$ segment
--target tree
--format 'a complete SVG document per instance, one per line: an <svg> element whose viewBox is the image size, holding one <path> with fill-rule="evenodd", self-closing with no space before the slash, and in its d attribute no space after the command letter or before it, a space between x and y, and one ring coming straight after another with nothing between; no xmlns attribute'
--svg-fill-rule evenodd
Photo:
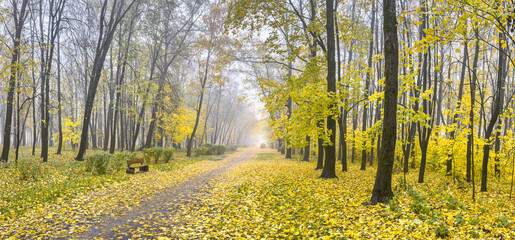
<svg viewBox="0 0 515 240"><path fill-rule="evenodd" d="M482 163L481 186L481 191L487 191L487 182L489 155L491 144L490 138L492 134L494 129L498 123L499 117L503 110L504 105L504 101L505 81L507 70L507 57L508 53L506 47L506 37L505 33L501 29L498 34L498 65L496 87L494 97L492 104L492 109L489 123L486 129L485 134L485 138L487 142L483 147L483 159Z"/></svg>
<svg viewBox="0 0 515 240"><path fill-rule="evenodd" d="M66 4L66 0L52 0L48 2L48 25L44 26L43 1L39 1L39 14L40 36L39 40L41 55L41 71L40 75L41 83L41 137L42 149L41 156L44 162L48 162L49 123L50 125L50 77L52 69L53 57L57 39L61 29L61 24L63 17L63 12Z"/></svg>
<svg viewBox="0 0 515 240"><path fill-rule="evenodd" d="M219 4L214 4L210 12L204 16L204 21L207 27L205 35L199 36L198 43L198 49L201 51L206 49L205 57L205 61L199 60L199 86L198 101L195 108L196 112L196 118L192 133L187 142L187 156L190 158L193 141L195 138L201 114L204 96L207 82L211 75L212 80L217 82L222 85L224 80L221 74L221 69L218 68L227 65L227 53L225 47L230 46L230 41L221 34L223 25L222 23L225 19L225 15L223 11L223 5Z"/></svg>
<svg viewBox="0 0 515 240"><path fill-rule="evenodd" d="M397 116L398 73L398 69L399 55L397 29L396 0L383 0L383 16L384 22L383 26L384 40L385 64L385 91L383 108L384 112L381 141L381 147L376 177L371 199L371 204L383 203L387 204L393 195L391 187L393 163L395 156L395 149L397 129L397 124L396 120Z"/></svg>
<svg viewBox="0 0 515 240"><path fill-rule="evenodd" d="M84 113L82 130L79 151L76 157L76 160L82 161L88 144L88 131L95 98L98 85L102 72L103 66L117 26L131 7L136 1L132 0L130 4L125 8L125 0L114 0L109 17L106 25L106 17L108 5L108 1L105 0L102 5L100 17L100 26L99 30L100 32L97 43L95 56L89 86L87 93L86 103Z"/></svg>
<svg viewBox="0 0 515 240"><path fill-rule="evenodd" d="M21 3L17 0L12 0L13 12L13 17L15 32L12 40L13 44L11 58L10 75L8 88L8 92L6 102L6 111L3 136L3 145L2 154L0 160L6 162L8 161L10 146L11 133L11 129L13 109L13 104L15 88L17 82L19 77L19 67L21 36L26 18L28 14L27 8L28 0L22 0ZM22 5L18 7L19 3Z"/></svg>
<svg viewBox="0 0 515 240"><path fill-rule="evenodd" d="M336 108L334 97L336 94L336 74L335 51L334 18L334 13L333 0L326 0L326 17L327 21L326 25L327 35L327 53L326 51L328 68L327 77L327 93L332 102L329 106L330 111ZM323 178L335 178L336 176L335 172L336 154L336 120L334 119L337 114L332 114L327 117L326 124L330 142L325 147L325 153L326 153L324 165L322 173L320 177Z"/></svg>
<svg viewBox="0 0 515 240"><path fill-rule="evenodd" d="M134 30L134 23L139 14L138 10L139 4L136 4L135 10L131 16L130 21L126 29L127 33L127 38L125 44L125 49L117 49L121 52L119 55L118 63L119 65L117 69L116 79L117 79L115 88L116 94L116 99L114 105L114 115L113 122L111 130L111 141L110 146L109 153L114 153L116 140L116 129L118 118L120 114L119 104L122 96L121 92L121 87L124 83L125 74L127 66L129 52L130 52L131 41ZM122 41L122 33L120 33L119 43Z"/></svg>

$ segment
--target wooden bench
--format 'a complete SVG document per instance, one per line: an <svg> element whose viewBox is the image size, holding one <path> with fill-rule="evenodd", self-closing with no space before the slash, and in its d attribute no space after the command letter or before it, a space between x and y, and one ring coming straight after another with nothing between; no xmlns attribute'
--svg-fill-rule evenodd
<svg viewBox="0 0 515 240"><path fill-rule="evenodd" d="M146 172L149 170L149 166L148 164L144 164L144 160L143 158L139 158L137 159L132 159L127 161L127 164L126 173L133 174L135 173L135 169L138 168L140 172Z"/></svg>

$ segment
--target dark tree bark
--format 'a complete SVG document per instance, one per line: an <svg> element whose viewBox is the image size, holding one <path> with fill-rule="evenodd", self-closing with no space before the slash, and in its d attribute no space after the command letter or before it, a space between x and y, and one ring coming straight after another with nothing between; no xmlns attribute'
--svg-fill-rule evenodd
<svg viewBox="0 0 515 240"><path fill-rule="evenodd" d="M473 154L474 138L474 114L475 98L475 94L477 79L477 69L479 53L480 49L479 48L479 36L477 28L475 31L476 32L475 53L473 62L472 73L472 77L470 80L470 90L471 104L471 108L469 112L469 132L467 144L467 151L466 155L467 161L467 175L469 171L472 172L472 182L473 186L472 191L472 197L475 201L475 183L473 165L474 158ZM469 167L469 162L470 164L470 170Z"/></svg>
<svg viewBox="0 0 515 240"><path fill-rule="evenodd" d="M34 102L34 98L29 98L25 99L23 103L22 102L21 107L19 103L20 101L19 95L19 91L17 94L17 101L16 118L17 124L16 122L15 149L15 161L17 164L19 155L19 149L21 141L25 137L22 135L20 135L20 128L25 130L25 125L28 115L30 111L30 107L31 103L28 104L28 108L26 111L25 116L23 121L23 125L21 125L20 114L21 116L20 112L23 111L24 106L29 100Z"/></svg>
<svg viewBox="0 0 515 240"><path fill-rule="evenodd" d="M417 128L419 135L419 143L421 150L421 162L419 172L418 182L423 184L424 180L425 170L427 158L427 152L434 123L435 116L434 112L435 108L437 94L433 93L431 102L425 98L422 99L422 109L424 113L430 116L430 118L427 123L423 125L419 123ZM432 57L433 55L431 51L433 49L429 46L424 54L424 58L422 68L422 92L431 89L431 69ZM422 36L425 38L426 34L424 30L428 28L428 24L427 1L425 0L422 3L422 8L421 12L423 13ZM437 78L437 74L435 74L434 87L433 91L437 92L438 84ZM435 65L438 65L438 58Z"/></svg>
<svg viewBox="0 0 515 240"><path fill-rule="evenodd" d="M382 130L382 142L376 177L371 199L371 204L383 203L387 204L393 195L391 187L392 174L393 164L395 156L395 148L397 127L396 123L398 84L398 57L399 53L398 46L396 10L396 0L383 0L383 9L384 23L383 27L384 37L385 63L385 92L383 110L384 108L384 114Z"/></svg>
<svg viewBox="0 0 515 240"><path fill-rule="evenodd" d="M31 155L35 156L35 151L37 143L37 125L36 104L36 94L37 90L36 88L37 82L36 84L35 68L32 68L31 73L31 78L34 84L32 86L32 99L33 97L32 106L32 125L33 123L32 132L32 150ZM31 34L31 60L36 62L35 57L35 45L34 34ZM31 24L31 31L34 31L34 27L35 28L33 24Z"/></svg>
<svg viewBox="0 0 515 240"><path fill-rule="evenodd" d="M111 132L111 140L109 153L114 153L115 147L116 133L116 129L118 117L119 113L120 115L120 110L119 105L122 97L122 93L121 86L123 85L127 63L130 47L132 37L133 29L134 22L138 13L138 8L139 4L137 4L135 8L135 13L131 18L130 22L128 26L128 33L125 48L122 54L123 54L119 59L119 64L122 64L117 67L122 70L118 71L116 77L117 81L115 89L116 89L116 98L114 106L114 115L112 127ZM119 44L122 40L122 33L120 33ZM119 145L123 143L123 141L119 141ZM121 133L126 132L121 129ZM124 125L122 124L119 126L123 127ZM121 52L121 45L119 49ZM123 151L123 146L121 148Z"/></svg>
<svg viewBox="0 0 515 240"><path fill-rule="evenodd" d="M154 98L154 102L151 115L151 119L148 130L145 143L142 148L149 148L151 147L157 120L157 114L159 106L159 104L161 100L161 94L163 86L162 85L160 81L158 89L158 92L155 99Z"/></svg>
<svg viewBox="0 0 515 240"><path fill-rule="evenodd" d="M66 1L67 0L58 0L57 2L51 1L49 3L48 25L45 30L43 23L44 22L43 5L43 1L39 1L40 27L40 45L42 45L41 50L41 100L42 98L41 107L42 118L41 127L41 133L42 149L41 156L44 162L48 161L49 126L50 122L50 77L53 60L55 41L60 31L60 25L62 18L62 14Z"/></svg>
<svg viewBox="0 0 515 240"><path fill-rule="evenodd" d="M114 69L113 58L115 57L111 57L110 60L110 79L108 83L108 87L109 104L107 104L107 112L105 117L104 136L103 151L107 151L109 146L109 142L111 134L111 130L110 130L113 124L113 112L115 88L113 86L112 82L114 82ZM113 50L111 48L111 54L109 55L113 56ZM107 101L107 99L105 99L104 106L104 108Z"/></svg>
<svg viewBox="0 0 515 240"><path fill-rule="evenodd" d="M21 3L20 9L18 9L18 5L19 1L15 0L12 1L13 9L13 15L15 27L15 32L13 40L13 45L11 59L10 75L8 88L7 92L6 107L6 111L4 127L3 138L3 145L2 154L0 158L0 161L6 162L8 161L10 146L11 134L11 130L13 110L13 104L15 88L19 76L18 73L18 64L20 57L20 49L21 35L27 14L26 7L29 1L27 0L23 0Z"/></svg>
<svg viewBox="0 0 515 240"><path fill-rule="evenodd" d="M304 148L303 153L303 161L309 161L310 147L310 136L306 136L306 140L307 144Z"/></svg>
<svg viewBox="0 0 515 240"><path fill-rule="evenodd" d="M98 124L96 120L98 119L98 115L99 115L98 111L92 113L91 124L90 122L91 128L91 137L92 147L93 149L97 149L97 128Z"/></svg>
<svg viewBox="0 0 515 240"><path fill-rule="evenodd" d="M327 55L328 70L327 81L327 91L330 96L333 96L336 92L336 73L335 50L334 20L334 11L333 0L326 0L326 14L327 20L326 24L327 36ZM330 143L325 146L325 150L326 154L323 171L320 177L323 178L335 178L336 176L335 172L336 154L336 123L334 115L329 115L326 120L327 130L329 131L330 137L329 135ZM335 104L333 99L329 107L331 109L336 108Z"/></svg>
<svg viewBox="0 0 515 240"><path fill-rule="evenodd" d="M501 142L500 137L501 131L502 119L499 119L499 123L497 124L495 136L495 145L494 150L495 154L494 163L494 176L498 179L499 179L501 174L500 163L500 158L499 154Z"/></svg>
<svg viewBox="0 0 515 240"><path fill-rule="evenodd" d="M292 113L292 99L290 98L288 98L287 103L287 107L288 121L291 117ZM286 142L286 151L285 158L287 159L291 159L292 157L292 149L290 145L289 147L289 142ZM290 63L289 75L291 78L291 61Z"/></svg>
<svg viewBox="0 0 515 240"><path fill-rule="evenodd" d="M120 0L119 3L115 0L112 7L110 17L105 26L105 17L107 9L107 5L108 1L107 0L103 2L100 18L100 32L96 48L96 52L91 75L91 79L88 90L84 114L82 131L78 155L76 156L76 160L82 161L87 148L88 140L88 133L91 115L98 85L105 60L108 51L114 35L117 26L127 12L135 2L135 0L132 1L124 11L123 7L126 0Z"/></svg>
<svg viewBox="0 0 515 240"><path fill-rule="evenodd" d="M488 140L491 136L494 129L498 123L499 115L503 112L504 98L504 90L505 80L507 69L507 54L506 48L503 47L503 42L505 42L506 38L505 34L501 30L498 40L499 58L496 87L494 98L492 105L492 111L490 121L486 129L484 138ZM487 183L488 165L491 142L487 140L487 143L483 147L483 160L482 164L481 187L481 191L483 192L487 191Z"/></svg>
<svg viewBox="0 0 515 240"><path fill-rule="evenodd" d="M60 39L58 36L57 51L57 86L58 90L57 94L58 100L58 110L57 108L58 114L58 129L59 139L58 148L56 154L60 155L62 151L63 141L62 120L62 111L61 90L61 68L60 47Z"/></svg>

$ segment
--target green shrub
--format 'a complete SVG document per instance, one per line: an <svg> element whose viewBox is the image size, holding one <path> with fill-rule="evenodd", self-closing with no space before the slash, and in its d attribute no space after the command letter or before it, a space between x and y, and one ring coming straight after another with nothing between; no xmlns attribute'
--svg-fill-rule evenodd
<svg viewBox="0 0 515 240"><path fill-rule="evenodd" d="M226 147L225 145L225 150L228 151L237 151L237 147L239 146L236 145L227 145Z"/></svg>
<svg viewBox="0 0 515 240"><path fill-rule="evenodd" d="M216 145L209 144L205 144L200 147L204 147L204 154L202 155L215 155L217 151L216 149Z"/></svg>
<svg viewBox="0 0 515 240"><path fill-rule="evenodd" d="M137 153L131 152L121 152L113 155L112 159L110 162L110 166L111 170L115 171L119 171L124 170L127 165L127 160L133 159L137 158Z"/></svg>
<svg viewBox="0 0 515 240"><path fill-rule="evenodd" d="M92 173L96 175L103 175L109 172L109 166L110 162L113 157L111 154L105 153L99 153L87 157L86 160L86 168L85 170Z"/></svg>
<svg viewBox="0 0 515 240"><path fill-rule="evenodd" d="M216 146L216 153L217 155L221 155L224 154L226 149L225 146L221 145L217 145L219 146Z"/></svg>
<svg viewBox="0 0 515 240"><path fill-rule="evenodd" d="M194 150L196 156L205 155L219 155L224 154L226 150L226 146L220 145L206 144L204 144ZM236 149L235 145L234 147L231 147L231 149Z"/></svg>
<svg viewBox="0 0 515 240"><path fill-rule="evenodd" d="M163 159L165 163L169 163L172 159L174 154L174 149L172 148L163 148Z"/></svg>
<svg viewBox="0 0 515 240"><path fill-rule="evenodd" d="M207 148L202 146L195 148L194 151L195 155L198 156L203 155L207 155L206 152Z"/></svg>
<svg viewBox="0 0 515 240"><path fill-rule="evenodd" d="M146 163L150 164L151 163L151 159L152 159L154 155L153 150L153 148L145 148L143 151L143 157Z"/></svg>
<svg viewBox="0 0 515 240"><path fill-rule="evenodd" d="M154 162L156 165L163 154L163 148L161 147L153 147L152 150L153 152Z"/></svg>
<svg viewBox="0 0 515 240"><path fill-rule="evenodd" d="M154 160L154 164L157 164L161 159L166 163L167 163L171 160L172 160L174 153L174 149L172 148L157 147L154 147L150 148L145 148L143 151L143 155L145 162L149 164L152 163L151 160Z"/></svg>
<svg viewBox="0 0 515 240"><path fill-rule="evenodd" d="M424 197L416 191L414 189L410 188L408 192L408 195L412 197L414 201L411 203L410 207L412 211L419 215L419 218L424 218L428 215L429 215L431 210Z"/></svg>
<svg viewBox="0 0 515 240"><path fill-rule="evenodd" d="M24 180L37 181L41 179L45 176L45 170L44 166L40 161L40 159L34 156L30 155L26 156L23 156L17 164L16 167L16 171L18 176L20 180Z"/></svg>
<svg viewBox="0 0 515 240"><path fill-rule="evenodd" d="M102 175L119 171L125 169L128 160L137 158L137 153L127 152L122 152L114 154L104 153L100 153L88 156L85 160L86 163L85 168L86 171L96 175Z"/></svg>

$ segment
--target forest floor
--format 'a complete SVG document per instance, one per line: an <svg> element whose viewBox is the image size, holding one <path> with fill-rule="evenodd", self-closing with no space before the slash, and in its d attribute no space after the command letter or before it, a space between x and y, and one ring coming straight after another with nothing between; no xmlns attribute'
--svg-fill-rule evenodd
<svg viewBox="0 0 515 240"><path fill-rule="evenodd" d="M287 160L273 149L242 149L223 158L200 159L178 167L156 166L146 173L105 178L106 183L68 198L60 198L50 203L39 204L35 207L28 207L16 217L6 217L0 220L0 238L20 238L103 239L107 238L134 239L165 239L169 238L189 239L280 238L293 239L320 238L377 239L422 238L487 239L515 239L515 200L508 195L509 185L492 183L489 192L477 194L475 203L471 198L471 185L455 182L439 173L429 172L425 184L416 184L416 173L412 170L406 177L408 185L404 184L403 175L396 172L393 185L395 196L389 205L370 206L363 203L369 200L374 180L375 168L370 167L365 171L360 171L358 164L351 164L348 173L338 172L338 179L319 179L320 171L314 171L315 162L303 162L298 159ZM6 203L0 201L0 210ZM3 184L2 189L10 186Z"/></svg>

